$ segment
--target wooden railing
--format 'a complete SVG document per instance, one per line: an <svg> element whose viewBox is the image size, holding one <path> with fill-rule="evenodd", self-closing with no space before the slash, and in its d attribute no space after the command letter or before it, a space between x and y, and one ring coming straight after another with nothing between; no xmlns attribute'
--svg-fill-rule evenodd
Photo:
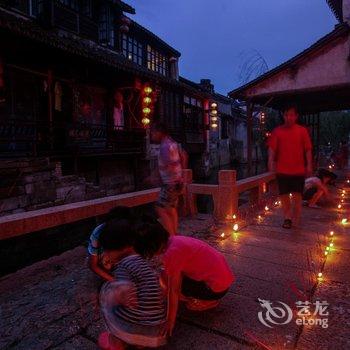
<svg viewBox="0 0 350 350"><path fill-rule="evenodd" d="M159 188L123 194L91 200L63 205L32 211L0 217L0 240L67 224L81 220L106 214L109 210L118 205L123 205L132 207L155 202L159 195ZM267 173L242 180L236 182L236 172L233 170L221 170L219 173L219 182L217 185L199 184L192 183L192 170L186 169L183 174L185 183L184 202L183 214L188 215L194 215L197 213L196 204L196 197L199 193L213 196L214 202L214 216L220 219L224 219L227 215L231 215L238 212L238 202L240 193L250 191L250 201L256 201L268 190L273 190L271 183L275 178L274 174Z"/></svg>

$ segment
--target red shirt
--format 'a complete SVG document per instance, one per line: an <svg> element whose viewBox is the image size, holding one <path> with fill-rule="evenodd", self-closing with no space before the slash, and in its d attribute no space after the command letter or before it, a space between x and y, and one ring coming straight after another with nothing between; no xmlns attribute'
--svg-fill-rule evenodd
<svg viewBox="0 0 350 350"><path fill-rule="evenodd" d="M305 127L295 124L294 126L288 127L284 125L278 127L273 131L269 141L269 147L275 152L276 170L277 174L292 175L296 175L304 176L306 172L306 168L305 166L306 160L305 156L306 152L312 149L311 141L307 130Z"/></svg>
<svg viewBox="0 0 350 350"><path fill-rule="evenodd" d="M170 240L168 247L163 256L163 262L166 273L170 276L181 274L185 275L193 280L205 282L214 292L222 292L229 288L234 280L234 276L223 255L208 244L200 240L184 236L172 236Z"/></svg>

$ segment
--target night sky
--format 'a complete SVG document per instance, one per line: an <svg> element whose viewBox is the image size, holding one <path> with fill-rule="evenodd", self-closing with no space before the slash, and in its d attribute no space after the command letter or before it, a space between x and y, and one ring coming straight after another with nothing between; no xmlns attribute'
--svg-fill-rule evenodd
<svg viewBox="0 0 350 350"><path fill-rule="evenodd" d="M197 82L202 78L210 78L215 85L216 91L225 94L242 83L240 75L244 61L255 56L254 50L257 50L267 63L270 69L295 55L332 30L336 21L325 0L172 0L124 0L135 8L137 13L132 18L159 36L182 54L180 60L180 75Z"/></svg>

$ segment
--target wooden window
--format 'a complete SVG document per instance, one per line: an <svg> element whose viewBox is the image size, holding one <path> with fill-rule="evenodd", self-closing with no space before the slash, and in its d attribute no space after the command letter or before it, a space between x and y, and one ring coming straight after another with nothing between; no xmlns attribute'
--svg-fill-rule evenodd
<svg viewBox="0 0 350 350"><path fill-rule="evenodd" d="M168 62L166 57L159 52L155 50L149 45L147 47L147 68L165 76L168 74Z"/></svg>
<svg viewBox="0 0 350 350"><path fill-rule="evenodd" d="M123 55L131 61L139 65L143 65L143 45L138 41L134 38L128 35L124 34L122 36L122 51Z"/></svg>
<svg viewBox="0 0 350 350"><path fill-rule="evenodd" d="M113 22L114 20L114 16L109 6L105 5L101 7L101 8L99 16L99 38L100 42L107 45L111 47L115 46L114 26Z"/></svg>

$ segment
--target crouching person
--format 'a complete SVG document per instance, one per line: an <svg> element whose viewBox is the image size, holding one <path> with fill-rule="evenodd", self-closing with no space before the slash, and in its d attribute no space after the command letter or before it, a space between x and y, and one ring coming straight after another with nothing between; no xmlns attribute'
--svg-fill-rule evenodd
<svg viewBox="0 0 350 350"><path fill-rule="evenodd" d="M166 283L168 290L168 334L172 336L173 328L175 324L179 300L184 301L188 309L196 311L203 311L217 306L220 300L228 291L234 280L234 276L223 255L206 243L200 240L184 236L169 236L168 232L163 228L161 224L153 222L145 222L136 229L136 238L134 246L135 251L144 257L148 259L152 258L156 255L160 254L164 268Z"/></svg>
<svg viewBox="0 0 350 350"><path fill-rule="evenodd" d="M319 169L317 175L317 176L306 178L303 196L303 200L308 202L307 203L310 208L319 208L319 204L325 204L333 202L333 198L329 192L328 185L332 182L337 178L336 174L325 169Z"/></svg>
<svg viewBox="0 0 350 350"><path fill-rule="evenodd" d="M144 258L136 254L133 248L135 233L133 226L128 220L113 220L106 223L99 237L99 241L105 255L114 267L113 273L114 280L105 284L102 288L100 294L100 306L108 331L101 334L98 343L99 347L104 350L124 349L128 345L143 347L158 347L166 344L166 318L167 312L165 295L160 285L160 279L156 272Z"/></svg>

